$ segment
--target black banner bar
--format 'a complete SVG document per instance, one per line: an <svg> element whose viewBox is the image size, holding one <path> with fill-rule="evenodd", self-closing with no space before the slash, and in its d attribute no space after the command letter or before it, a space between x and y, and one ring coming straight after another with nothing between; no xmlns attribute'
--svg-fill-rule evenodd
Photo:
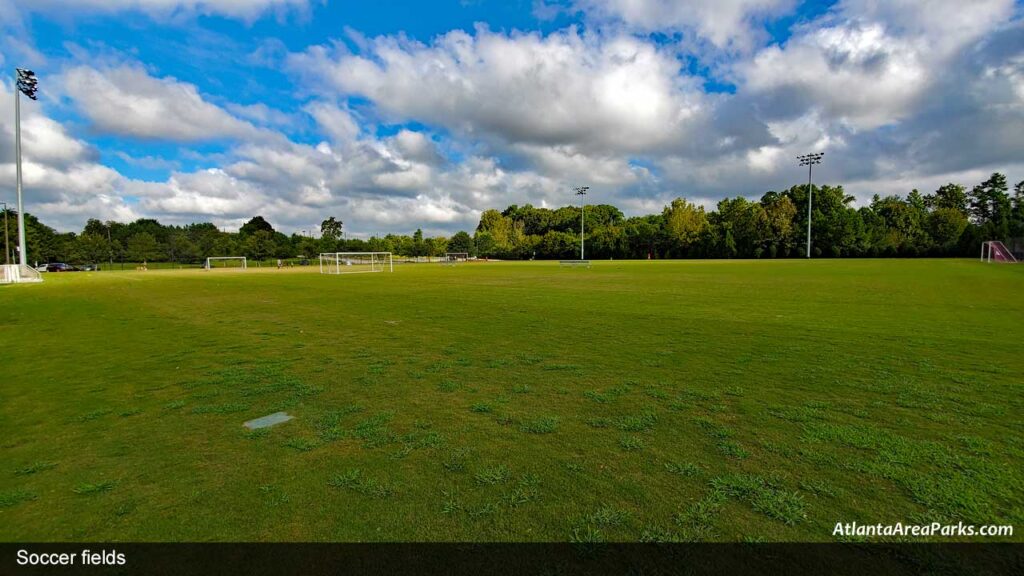
<svg viewBox="0 0 1024 576"><path fill-rule="evenodd" d="M0 574L7 575L228 575L432 575L596 575L719 574L727 575L842 574L879 576L889 574L1024 574L1024 544L558 544L195 544L29 543L23 544L0 544Z"/></svg>

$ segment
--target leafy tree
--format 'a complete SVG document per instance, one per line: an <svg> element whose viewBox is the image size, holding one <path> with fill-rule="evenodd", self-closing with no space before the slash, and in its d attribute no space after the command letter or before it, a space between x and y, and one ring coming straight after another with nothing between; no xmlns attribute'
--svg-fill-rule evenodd
<svg viewBox="0 0 1024 576"><path fill-rule="evenodd" d="M257 215L241 226L239 231L241 235L246 236L252 235L259 231L265 231L269 233L273 233L274 229L270 223L265 220L262 216Z"/></svg>
<svg viewBox="0 0 1024 576"><path fill-rule="evenodd" d="M176 231L170 235L167 245L167 255L170 260L176 262L190 262L195 260L198 256L199 252L195 244L191 241L186 233L181 231Z"/></svg>
<svg viewBox="0 0 1024 576"><path fill-rule="evenodd" d="M662 215L667 238L678 255L683 256L687 254L692 245L702 238L710 226L709 220L702 206L698 206L682 198L675 198L670 205L664 208Z"/></svg>
<svg viewBox="0 0 1024 576"><path fill-rule="evenodd" d="M930 235L937 245L944 250L948 250L958 242L962 233L968 224L967 216L957 208L951 207L940 207L929 213L927 224Z"/></svg>
<svg viewBox="0 0 1024 576"><path fill-rule="evenodd" d="M490 257L496 256L497 244L492 233L488 231L477 231L474 238L474 242L478 256Z"/></svg>
<svg viewBox="0 0 1024 576"><path fill-rule="evenodd" d="M989 179L973 188L969 196L970 204L970 214L974 222L979 225L988 225L997 230L1002 230L1008 227L1011 205L1006 177L999 173L993 173Z"/></svg>
<svg viewBox="0 0 1024 576"><path fill-rule="evenodd" d="M105 262L111 257L110 246L105 233L102 235L95 232L85 232L77 237L78 246L76 252L84 261L93 264Z"/></svg>
<svg viewBox="0 0 1024 576"><path fill-rule="evenodd" d="M426 242L425 242L423 233L421 229L417 229L413 234L410 249L411 247L411 255L418 257L428 255L429 248Z"/></svg>
<svg viewBox="0 0 1024 576"><path fill-rule="evenodd" d="M936 209L939 208L949 208L954 209L966 214L968 209L968 197L965 188L961 185L952 183L948 183L940 187L934 194L925 196L924 199L927 207Z"/></svg>
<svg viewBox="0 0 1024 576"><path fill-rule="evenodd" d="M131 236L128 241L127 248L127 255L129 259L138 262L146 262L159 260L163 254L155 237L151 234L147 232L140 232Z"/></svg>
<svg viewBox="0 0 1024 576"><path fill-rule="evenodd" d="M472 256L476 256L476 247L473 238L467 233L463 231L456 232L448 242L447 251L451 252L460 253L464 252Z"/></svg>
<svg viewBox="0 0 1024 576"><path fill-rule="evenodd" d="M276 247L275 243L273 239L273 235L270 231L261 229L254 232L245 240L244 248L247 256L259 261L264 259L273 253Z"/></svg>
<svg viewBox="0 0 1024 576"><path fill-rule="evenodd" d="M321 223L321 237L334 240L338 240L342 237L343 227L343 223L335 218L333 215Z"/></svg>

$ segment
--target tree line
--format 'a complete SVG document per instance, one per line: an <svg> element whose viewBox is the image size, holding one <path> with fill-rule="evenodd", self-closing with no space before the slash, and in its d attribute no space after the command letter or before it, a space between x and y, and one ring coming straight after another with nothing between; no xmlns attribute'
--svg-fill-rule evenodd
<svg viewBox="0 0 1024 576"><path fill-rule="evenodd" d="M26 213L27 239L31 260L41 262L62 261L75 263L150 262L198 263L210 256L245 256L256 260L311 258L322 252L351 251L386 251L405 256L439 256L447 252L465 252L475 256L509 259L550 259L579 257L580 207L539 208L528 205L485 210L473 235L462 230L449 237L425 237L421 229L410 235L392 234L364 239L344 238L343 222L332 216L321 222L319 237L278 232L264 217L255 216L235 232L224 232L211 223L166 226L151 218L127 223L89 219L81 233L60 233ZM977 255L981 242L1024 237L1024 181L1016 184L1011 195L1005 175L997 173L970 189L950 182L925 195L915 189L906 196L875 196L869 205L856 208L841 186L814 186L812 190L812 255L819 257L900 257ZM710 212L684 198L675 199L659 213L628 218L612 205L589 205L584 211L587 258L777 258L805 256L808 186L799 184L786 190L765 192L757 202L742 196L723 199ZM12 259L17 232L15 213L8 211Z"/></svg>

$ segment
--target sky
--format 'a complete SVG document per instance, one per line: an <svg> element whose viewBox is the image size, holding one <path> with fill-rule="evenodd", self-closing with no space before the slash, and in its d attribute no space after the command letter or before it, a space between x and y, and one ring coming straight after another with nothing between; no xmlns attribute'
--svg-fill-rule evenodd
<svg viewBox="0 0 1024 576"><path fill-rule="evenodd" d="M573 186L590 186L589 203L613 203L630 216L656 212L678 195L710 208L727 195L753 198L806 181L797 154L825 152L814 181L842 185L861 205L876 195L928 192L949 181L972 185L999 170L1013 182L1024 180L1024 11L1015 0L712 0L376 0L0 0L0 62L7 78L0 85L0 200L14 204L14 67L33 68L39 79L39 101L22 100L25 209L61 231L79 231L88 218L127 221L146 216L171 224L209 221L231 231L258 213L284 232L315 229L328 215L342 219L349 234L473 231L483 210L515 204L554 207L574 203Z"/></svg>

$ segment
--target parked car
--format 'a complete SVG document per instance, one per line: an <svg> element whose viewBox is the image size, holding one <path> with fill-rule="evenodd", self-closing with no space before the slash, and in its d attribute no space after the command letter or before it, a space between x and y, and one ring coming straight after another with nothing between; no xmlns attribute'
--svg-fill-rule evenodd
<svg viewBox="0 0 1024 576"><path fill-rule="evenodd" d="M40 264L35 267L36 272L47 272L47 268L49 264L43 263L45 264Z"/></svg>
<svg viewBox="0 0 1024 576"><path fill-rule="evenodd" d="M69 272L80 271L77 267L64 263L51 263L47 265L47 272Z"/></svg>
<svg viewBox="0 0 1024 576"><path fill-rule="evenodd" d="M96 271L100 270L99 265L91 264L87 264L80 267L81 272L82 271Z"/></svg>

